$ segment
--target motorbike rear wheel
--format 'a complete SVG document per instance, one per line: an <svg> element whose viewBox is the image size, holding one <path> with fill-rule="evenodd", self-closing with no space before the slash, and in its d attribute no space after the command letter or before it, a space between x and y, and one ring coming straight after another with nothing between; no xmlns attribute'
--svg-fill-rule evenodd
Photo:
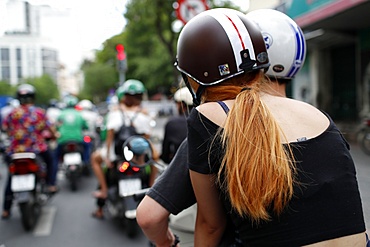
<svg viewBox="0 0 370 247"><path fill-rule="evenodd" d="M77 191L78 187L77 185L78 175L76 172L71 172L69 179L70 179L70 187L72 191Z"/></svg>
<svg viewBox="0 0 370 247"><path fill-rule="evenodd" d="M19 204L20 211L21 213L21 217L23 228L27 231L28 231L32 230L35 226L37 222L37 220L41 210L40 205L34 202L29 201L27 202L23 202Z"/></svg>
<svg viewBox="0 0 370 247"><path fill-rule="evenodd" d="M126 230L128 237L133 238L137 236L138 232L138 226L136 220L137 219L126 219Z"/></svg>
<svg viewBox="0 0 370 247"><path fill-rule="evenodd" d="M361 148L365 154L370 155L370 132L365 132L361 141Z"/></svg>

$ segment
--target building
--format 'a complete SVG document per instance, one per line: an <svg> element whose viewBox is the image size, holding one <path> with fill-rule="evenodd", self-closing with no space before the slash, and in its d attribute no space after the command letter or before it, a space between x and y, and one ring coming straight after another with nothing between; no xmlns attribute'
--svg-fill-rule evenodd
<svg viewBox="0 0 370 247"><path fill-rule="evenodd" d="M40 76L44 74L48 74L57 82L59 65L58 60L58 53L50 39L41 35L40 28L40 22L42 6L34 6L26 2L18 0L9 0L5 6L6 10L3 14L4 18L3 32L0 38L0 81L6 81L13 85L21 83L24 78Z"/></svg>

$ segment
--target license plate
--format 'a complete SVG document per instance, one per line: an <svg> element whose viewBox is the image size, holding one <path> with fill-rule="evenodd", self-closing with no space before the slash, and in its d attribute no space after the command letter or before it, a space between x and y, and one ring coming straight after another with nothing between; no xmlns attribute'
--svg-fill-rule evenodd
<svg viewBox="0 0 370 247"><path fill-rule="evenodd" d="M24 175L13 175L11 179L11 189L13 192L28 191L33 190L35 187L35 175L33 174L28 174Z"/></svg>
<svg viewBox="0 0 370 247"><path fill-rule="evenodd" d="M122 196L126 196L126 195L142 189L141 180L141 179L136 178L138 179L125 179L119 180L119 195Z"/></svg>
<svg viewBox="0 0 370 247"><path fill-rule="evenodd" d="M81 154L79 153L68 153L63 156L63 160L65 165L78 165L82 163Z"/></svg>

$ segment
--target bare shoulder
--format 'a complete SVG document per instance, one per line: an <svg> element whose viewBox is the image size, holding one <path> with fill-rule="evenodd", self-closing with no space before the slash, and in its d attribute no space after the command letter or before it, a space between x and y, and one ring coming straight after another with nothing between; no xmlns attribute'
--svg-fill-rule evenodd
<svg viewBox="0 0 370 247"><path fill-rule="evenodd" d="M208 102L203 104L202 104L196 108L198 112L199 112L210 120L216 124L220 126L223 126L227 116L225 112L218 102ZM232 106L234 101L235 100L226 100L228 101L224 101L224 102L228 107L230 110Z"/></svg>
<svg viewBox="0 0 370 247"><path fill-rule="evenodd" d="M327 116L321 111L312 105L298 100L291 99L285 98L275 97L262 100L267 104L270 111L277 121L278 122L288 141L294 141L300 138L304 137L308 139L313 138L319 135L325 131L329 127L330 122Z"/></svg>

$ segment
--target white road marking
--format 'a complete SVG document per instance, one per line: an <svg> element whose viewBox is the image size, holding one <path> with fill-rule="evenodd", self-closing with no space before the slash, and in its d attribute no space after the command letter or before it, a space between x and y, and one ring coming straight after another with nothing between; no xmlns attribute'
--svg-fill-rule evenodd
<svg viewBox="0 0 370 247"><path fill-rule="evenodd" d="M52 228L56 212L56 208L55 206L51 206L49 207L43 207L42 210L40 217L36 226L34 230L33 231L33 235L36 236L46 236L50 235Z"/></svg>

